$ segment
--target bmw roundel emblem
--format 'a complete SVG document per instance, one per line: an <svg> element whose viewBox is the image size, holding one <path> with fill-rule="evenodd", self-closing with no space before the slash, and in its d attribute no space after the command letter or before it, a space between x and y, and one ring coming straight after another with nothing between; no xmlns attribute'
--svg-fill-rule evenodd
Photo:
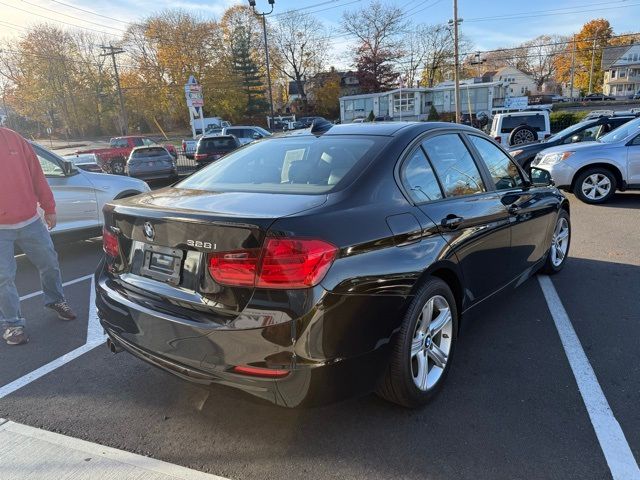
<svg viewBox="0 0 640 480"><path fill-rule="evenodd" d="M144 234L147 239L149 240L153 240L155 235L155 231L153 227L149 222L145 222L143 230L144 230Z"/></svg>

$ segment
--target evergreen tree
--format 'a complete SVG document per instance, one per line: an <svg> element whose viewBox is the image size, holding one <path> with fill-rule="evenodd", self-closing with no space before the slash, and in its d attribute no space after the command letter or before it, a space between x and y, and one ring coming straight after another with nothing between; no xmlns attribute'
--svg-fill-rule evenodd
<svg viewBox="0 0 640 480"><path fill-rule="evenodd" d="M252 57L251 42L250 34L246 28L242 26L238 26L233 33L233 42L231 50L232 58L232 69L242 87L247 99L246 116L252 118L260 117L267 111L268 103L264 97L264 92L265 88L259 68L256 62Z"/></svg>

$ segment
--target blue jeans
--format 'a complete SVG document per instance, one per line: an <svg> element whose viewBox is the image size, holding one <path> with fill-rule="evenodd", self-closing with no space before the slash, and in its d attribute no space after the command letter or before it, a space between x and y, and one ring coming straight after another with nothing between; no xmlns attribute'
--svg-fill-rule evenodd
<svg viewBox="0 0 640 480"><path fill-rule="evenodd" d="M16 263L14 255L14 244L18 245L39 271L46 306L64 300L61 276L56 252L48 230L42 221L39 219L19 229L0 229L0 322L4 327L25 326L25 320L21 315L19 295L15 285Z"/></svg>

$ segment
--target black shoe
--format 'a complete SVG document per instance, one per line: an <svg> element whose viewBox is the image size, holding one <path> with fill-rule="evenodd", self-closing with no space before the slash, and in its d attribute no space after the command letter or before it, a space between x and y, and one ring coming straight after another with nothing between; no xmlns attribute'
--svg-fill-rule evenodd
<svg viewBox="0 0 640 480"><path fill-rule="evenodd" d="M25 331L23 327L19 326L20 327L7 327L4 332L3 338L8 345L18 345L28 343L29 338Z"/></svg>
<svg viewBox="0 0 640 480"><path fill-rule="evenodd" d="M67 321L74 320L78 317L76 315L66 302L67 301L62 301L52 304L46 305L46 307L56 312L59 318L59 319Z"/></svg>

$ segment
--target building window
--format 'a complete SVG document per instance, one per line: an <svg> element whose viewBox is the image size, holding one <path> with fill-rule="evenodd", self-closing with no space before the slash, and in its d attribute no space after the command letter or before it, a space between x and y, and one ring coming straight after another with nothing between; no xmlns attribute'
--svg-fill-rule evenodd
<svg viewBox="0 0 640 480"><path fill-rule="evenodd" d="M611 79L615 79L616 77L616 72L617 71L613 70L611 72Z"/></svg>
<svg viewBox="0 0 640 480"><path fill-rule="evenodd" d="M626 73L625 71L621 71L619 74L619 78L624 78L626 77Z"/></svg>
<svg viewBox="0 0 640 480"><path fill-rule="evenodd" d="M353 101L347 100L344 103L345 112L346 111L353 111L354 105L353 106Z"/></svg>
<svg viewBox="0 0 640 480"><path fill-rule="evenodd" d="M638 55L636 52L633 56L633 60L634 62L638 60Z"/></svg>
<svg viewBox="0 0 640 480"><path fill-rule="evenodd" d="M407 113L415 113L415 96L413 92L410 93L394 94L394 113L400 113L398 112Z"/></svg>
<svg viewBox="0 0 640 480"><path fill-rule="evenodd" d="M440 91L437 91L433 93L433 105L436 107L443 107L444 103L444 92Z"/></svg>

